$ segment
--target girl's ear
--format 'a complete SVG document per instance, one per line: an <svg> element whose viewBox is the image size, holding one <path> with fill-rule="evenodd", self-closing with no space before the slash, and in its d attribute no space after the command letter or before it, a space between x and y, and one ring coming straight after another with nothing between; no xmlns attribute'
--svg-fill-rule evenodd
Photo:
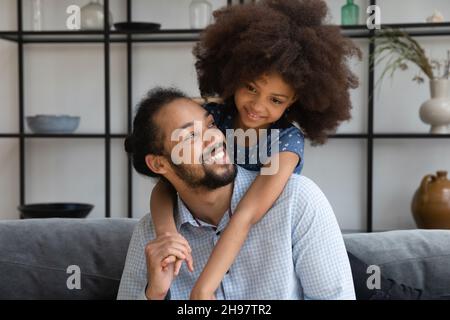
<svg viewBox="0 0 450 320"><path fill-rule="evenodd" d="M291 99L290 105L289 103L289 107L293 104L298 100L298 96L297 95L293 95L295 96Z"/></svg>
<svg viewBox="0 0 450 320"><path fill-rule="evenodd" d="M155 173L163 175L163 174L167 173L166 164L163 160L161 156L150 154L145 157L145 161L150 170L154 172Z"/></svg>

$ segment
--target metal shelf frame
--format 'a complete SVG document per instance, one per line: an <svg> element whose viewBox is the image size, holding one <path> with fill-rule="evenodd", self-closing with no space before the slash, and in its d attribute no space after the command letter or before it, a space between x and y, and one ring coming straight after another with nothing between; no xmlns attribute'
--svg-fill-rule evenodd
<svg viewBox="0 0 450 320"><path fill-rule="evenodd" d="M26 158L25 139L99 139L104 141L105 157L105 217L110 217L111 193L111 139L124 139L128 133L112 133L110 119L110 43L125 43L127 56L127 131L131 133L132 125L133 49L133 43L148 42L192 42L197 41L202 30L194 29L175 29L159 30L151 32L122 32L111 30L107 27L109 23L109 0L104 0L104 15L106 19L103 30L95 31L23 31L23 0L17 0L17 31L0 31L0 39L17 43L18 47L18 69L19 133L0 133L0 138L19 139L20 205L26 204L25 184L26 180L25 164ZM24 55L25 45L34 43L50 44L55 43L102 43L104 54L104 111L105 131L101 133L54 134L33 134L25 132L24 71ZM441 135L421 133L374 133L374 68L373 63L369 58L368 87L368 102L367 133L347 133L331 135L331 139L357 139L367 141L367 177L366 194L367 198L366 221L366 232L373 232L373 163L374 141L378 139L450 139L450 134ZM412 36L423 37L450 36L450 22L429 24L425 23L391 24L381 26L384 28L388 27L399 28ZM372 39L379 30L369 30L365 25L341 26L342 34L352 38ZM131 161L127 162L127 199L128 217L133 218L133 173ZM126 15L128 23L132 21L132 0L125 0L126 4ZM368 41L369 55L374 53L376 44L372 41ZM370 5L376 5L376 0L370 0ZM228 0L226 4L231 5L232 1Z"/></svg>

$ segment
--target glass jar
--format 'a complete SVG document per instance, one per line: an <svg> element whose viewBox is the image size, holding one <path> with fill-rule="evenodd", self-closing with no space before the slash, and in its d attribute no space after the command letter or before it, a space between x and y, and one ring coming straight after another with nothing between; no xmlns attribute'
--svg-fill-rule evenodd
<svg viewBox="0 0 450 320"><path fill-rule="evenodd" d="M190 27L193 29L202 29L209 25L211 21L212 13L212 6L208 1L204 0L192 0L189 8L190 14Z"/></svg>
<svg viewBox="0 0 450 320"><path fill-rule="evenodd" d="M358 5L354 4L354 0L347 0L347 2L341 9L341 25L357 25L359 22L359 9Z"/></svg>
<svg viewBox="0 0 450 320"><path fill-rule="evenodd" d="M80 12L81 18L81 30L102 30L104 27L104 7L99 0L91 0L88 4L82 7ZM109 27L111 28L113 21L113 17L110 11L109 13Z"/></svg>

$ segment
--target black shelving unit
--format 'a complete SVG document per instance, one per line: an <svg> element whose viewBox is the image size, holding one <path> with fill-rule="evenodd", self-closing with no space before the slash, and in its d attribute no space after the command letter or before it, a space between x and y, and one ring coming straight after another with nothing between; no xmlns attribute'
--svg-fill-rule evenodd
<svg viewBox="0 0 450 320"><path fill-rule="evenodd" d="M202 30L182 29L161 30L150 32L122 32L110 30L106 20L104 30L94 31L23 31L23 11L22 0L17 0L17 31L0 31L0 39L17 43L18 47L18 69L19 81L18 85L19 97L19 133L0 133L0 138L19 138L20 180L20 205L25 204L25 164L26 156L25 139L42 138L87 139L104 139L105 157L105 217L110 217L110 199L111 189L110 184L111 166L111 139L122 139L126 137L126 133L120 134L111 134L110 121L110 43L126 43L127 55L127 129L130 133L132 126L132 69L133 43L146 42L192 42L197 41ZM24 45L34 43L50 44L55 43L104 43L104 72L105 86L104 90L105 100L104 110L105 120L105 132L100 134L35 134L25 133L24 76ZM373 198L373 162L374 140L379 139L450 139L450 134L441 135L421 133L374 133L374 68L369 59L368 86L368 104L367 133L343 134L330 135L331 139L359 139L367 141L367 208L366 215L367 219L366 232L373 232L373 214L372 210ZM393 24L381 26L399 28L413 36L418 37L450 36L450 22L429 24L425 23ZM364 25L356 25L354 26L341 26L342 34L352 38L370 39L376 34L377 30L370 30ZM127 165L128 203L128 217L132 217L133 204L132 197L132 166L129 160ZM125 0L126 4L126 13L127 21L132 21L132 0ZM107 21L109 17L109 0L104 0L104 10ZM369 55L373 54L376 43L369 41ZM370 5L376 5L376 0L370 0ZM226 4L231 5L230 0Z"/></svg>

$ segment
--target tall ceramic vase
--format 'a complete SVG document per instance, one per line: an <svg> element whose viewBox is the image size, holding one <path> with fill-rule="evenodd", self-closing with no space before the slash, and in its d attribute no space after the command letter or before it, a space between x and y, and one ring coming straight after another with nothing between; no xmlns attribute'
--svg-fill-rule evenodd
<svg viewBox="0 0 450 320"><path fill-rule="evenodd" d="M423 122L431 125L430 133L435 134L450 134L450 99L449 95L450 87L450 79L435 79L430 81L431 98L423 103L420 108L420 117Z"/></svg>

